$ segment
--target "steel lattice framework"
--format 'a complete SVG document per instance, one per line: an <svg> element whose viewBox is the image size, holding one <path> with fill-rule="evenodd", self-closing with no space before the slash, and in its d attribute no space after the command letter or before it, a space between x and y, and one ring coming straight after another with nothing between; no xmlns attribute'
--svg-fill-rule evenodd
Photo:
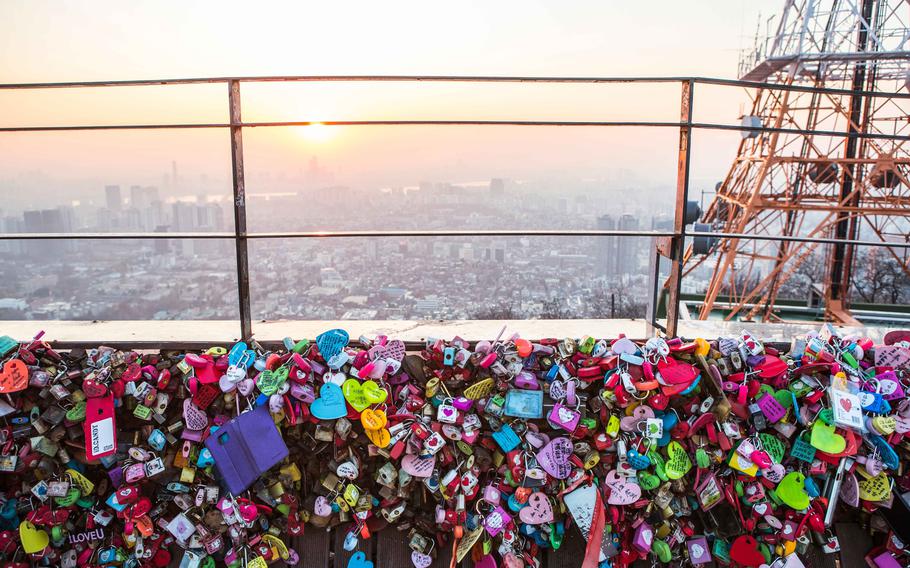
<svg viewBox="0 0 910 568"><path fill-rule="evenodd" d="M737 156L703 217L717 232L795 236L907 243L910 230L910 152L910 99L888 95L908 92L910 82L910 0L787 0L774 32L741 60L740 71L743 80L817 88L825 90L760 88L750 90L751 106L742 123L768 129L743 132ZM856 259L856 245L846 243L751 240L729 237L722 239L711 257L686 256L686 275L702 265L710 268L711 276L699 315L704 320L714 310L722 309L725 318L780 320L773 308L783 286L812 254L824 255L825 263L824 292L826 318L846 323L856 323L849 312L850 282ZM905 248L885 248L910 275L910 259Z"/></svg>

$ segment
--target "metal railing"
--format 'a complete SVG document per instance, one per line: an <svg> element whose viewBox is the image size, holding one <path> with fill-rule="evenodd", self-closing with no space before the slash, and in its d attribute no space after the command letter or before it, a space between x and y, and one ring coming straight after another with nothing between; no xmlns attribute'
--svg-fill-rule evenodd
<svg viewBox="0 0 910 568"><path fill-rule="evenodd" d="M670 261L666 326L656 323L654 309L649 316L650 324L675 336L678 324L684 250L687 237L708 236L753 240L836 243L889 248L910 248L910 243L887 243L872 241L713 232L707 233L687 230L684 221L685 204L688 200L692 131L697 130L722 130L829 136L846 136L845 132L699 122L692 121L695 86L699 84L716 86L878 97L893 99L910 99L910 93L859 91L700 77L535 77L513 76L356 76L289 76L233 77L40 83L0 84L0 90L29 90L205 84L225 84L228 88L229 123L117 124L61 126L0 126L0 132L92 131L114 130L229 129L231 142L234 232L28 233L0 233L0 240L106 239L231 239L235 244L241 338L247 340L252 337L249 269L247 244L250 239L317 238L354 238L485 236L508 237L593 237L608 236L669 239ZM245 177L242 133L244 128L307 126L315 124L334 126L479 126L646 127L679 129L674 227L673 231L606 230L404 230L253 232L247 230ZM628 120L605 121L515 120L367 120L345 121L269 121L247 122L242 121L240 84L268 82L419 82L613 84L679 84L680 90L680 121L650 121ZM851 137L889 140L908 140L906 136L862 132L850 133ZM657 285L652 293L652 306L656 301Z"/></svg>

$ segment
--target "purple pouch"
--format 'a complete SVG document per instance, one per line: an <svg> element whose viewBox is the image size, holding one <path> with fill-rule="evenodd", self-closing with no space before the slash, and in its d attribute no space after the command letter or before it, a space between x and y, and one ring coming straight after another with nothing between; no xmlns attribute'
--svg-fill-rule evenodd
<svg viewBox="0 0 910 568"><path fill-rule="evenodd" d="M205 445L211 453L225 486L231 494L238 495L245 490L267 470L289 455L289 451L266 406L260 406L235 418L220 428L206 439Z"/></svg>

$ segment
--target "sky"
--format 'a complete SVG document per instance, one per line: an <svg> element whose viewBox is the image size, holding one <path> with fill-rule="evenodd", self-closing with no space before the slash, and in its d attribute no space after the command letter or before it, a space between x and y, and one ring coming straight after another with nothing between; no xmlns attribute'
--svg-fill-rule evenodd
<svg viewBox="0 0 910 568"><path fill-rule="evenodd" d="M653 0L649 2L588 1L408 2L151 2L4 0L0 5L0 83L259 75L358 74L601 76L735 76L739 49L751 44L758 20L780 11L784 0ZM292 128L248 131L244 136L252 191L274 189L283 183L292 186L315 156L331 177L346 183L372 185L415 183L423 179L455 181L496 176L518 178L570 174L597 176L608 170L631 169L646 183L674 183L676 132L636 129L615 130L526 128L334 127L328 130ZM244 120L288 120L470 118L594 120L624 118L675 120L678 115L678 85L644 87L432 84L308 84L243 86ZM0 134L0 191L15 199L65 187L84 192L103 183L158 184L174 160L195 191L230 191L228 140L224 131L144 132ZM185 122L223 122L227 113L225 85L0 92L0 125ZM738 134L698 134L693 145L694 178L708 180L723 174L734 154ZM703 89L696 93L696 115L736 123L747 97L743 89Z"/></svg>

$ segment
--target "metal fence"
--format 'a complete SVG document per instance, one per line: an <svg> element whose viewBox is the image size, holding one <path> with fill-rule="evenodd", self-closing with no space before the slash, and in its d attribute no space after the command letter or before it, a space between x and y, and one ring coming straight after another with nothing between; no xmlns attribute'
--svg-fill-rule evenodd
<svg viewBox="0 0 910 568"><path fill-rule="evenodd" d="M684 220L685 206L688 200L692 133L698 129L799 134L826 136L846 136L846 132L736 125L692 121L696 85L867 96L910 100L910 94L813 88L806 86L699 77L536 77L506 76L291 76L233 77L43 83L0 84L0 90L29 90L209 84L226 84L228 91L229 123L117 124L101 125L0 127L0 132L11 132L194 129L226 129L230 134L232 163L234 232L80 233L0 233L0 240L107 239L227 239L235 242L240 324L240 337L248 341L252 336L248 243L250 239L434 237L472 236L519 237L588 237L611 236L634 238L663 238L670 262L665 327L656 320L659 264L655 269L649 323L673 336L677 330L686 237L707 236L748 240L836 243L878 247L910 248L910 243L901 243L715 232L709 233L687 230ZM373 82L512 83L605 84L678 84L680 88L679 121L617 120L613 121L507 120L359 120L318 122L328 126L389 126L434 125L438 126L641 127L677 129L679 134L673 231L605 230L409 230L253 232L247 231L246 198L244 174L243 129L313 125L308 121L247 122L242 121L241 90L242 83L265 83L269 82ZM849 134L854 137L888 140L907 140L904 136L863 132Z"/></svg>

